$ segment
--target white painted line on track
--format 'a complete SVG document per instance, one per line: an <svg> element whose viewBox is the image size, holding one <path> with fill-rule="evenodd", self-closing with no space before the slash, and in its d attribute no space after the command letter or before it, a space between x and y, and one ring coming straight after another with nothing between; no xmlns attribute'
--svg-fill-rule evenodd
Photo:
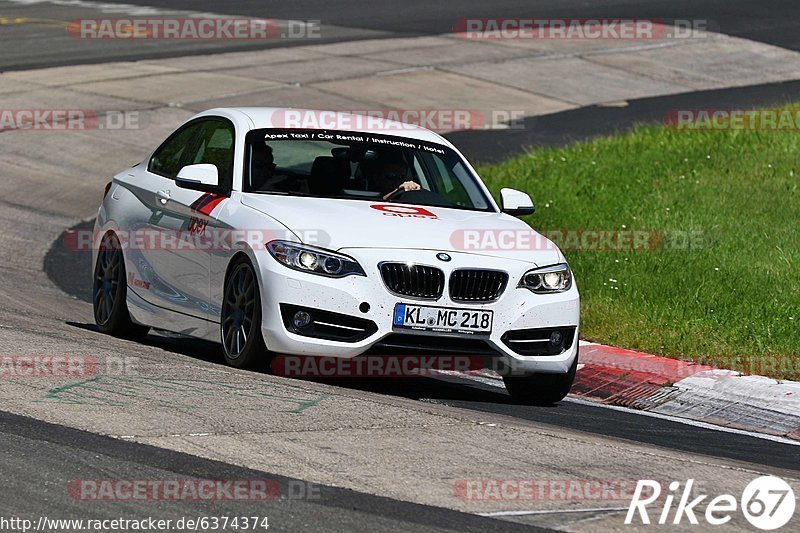
<svg viewBox="0 0 800 533"><path fill-rule="evenodd" d="M592 512L606 512L627 511L629 507L612 507L610 508L596 508L574 509L550 510L532 510L510 511L506 511L482 513L476 513L477 515L487 517L518 516L534 515L557 514L573 513Z"/></svg>
<svg viewBox="0 0 800 533"><path fill-rule="evenodd" d="M743 435L790 445L800 446L800 441L789 439L782 437L721 426L695 420L667 415L657 413L601 403L580 398L567 396L563 401L591 406L598 407L666 420L696 427L729 433Z"/></svg>
<svg viewBox="0 0 800 533"><path fill-rule="evenodd" d="M716 425L695 420L635 409L601 403L572 396L568 396L562 401L619 411L627 413L660 419L700 428L752 437L785 444L800 446L800 441L787 438ZM502 381L484 377L461 373L443 371L444 376L451 376L469 380L494 387L505 389Z"/></svg>

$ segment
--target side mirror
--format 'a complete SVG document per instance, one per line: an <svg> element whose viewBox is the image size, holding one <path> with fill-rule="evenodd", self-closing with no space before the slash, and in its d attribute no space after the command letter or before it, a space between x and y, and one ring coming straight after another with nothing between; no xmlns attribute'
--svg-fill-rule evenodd
<svg viewBox="0 0 800 533"><path fill-rule="evenodd" d="M524 216L533 214L536 211L532 201L528 194L514 189L504 188L500 190L501 198L501 211L513 216Z"/></svg>
<svg viewBox="0 0 800 533"><path fill-rule="evenodd" d="M207 164L196 164L183 167L180 171L175 181L177 186L183 188L208 192L214 191L219 188L219 179L217 167L215 165Z"/></svg>

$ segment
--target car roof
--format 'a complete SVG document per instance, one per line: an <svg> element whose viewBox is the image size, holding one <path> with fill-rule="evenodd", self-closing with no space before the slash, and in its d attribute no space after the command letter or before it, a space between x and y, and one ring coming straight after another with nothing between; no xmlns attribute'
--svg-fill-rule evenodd
<svg viewBox="0 0 800 533"><path fill-rule="evenodd" d="M236 108L217 108L204 111L196 116L242 113L253 122L249 129L276 128L323 130L333 130L358 133L368 133L395 136L442 144L453 148L452 144L435 132L419 126L376 116L380 112L391 116L393 110L365 111L361 113L345 111L268 107L238 107ZM396 114L403 112L395 109Z"/></svg>

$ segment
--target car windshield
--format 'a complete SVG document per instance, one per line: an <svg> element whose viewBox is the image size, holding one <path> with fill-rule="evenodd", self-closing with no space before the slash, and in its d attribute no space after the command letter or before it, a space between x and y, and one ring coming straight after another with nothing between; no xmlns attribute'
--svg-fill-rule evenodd
<svg viewBox="0 0 800 533"><path fill-rule="evenodd" d="M481 211L493 211L493 207L479 184L478 179L455 151L443 145L400 137L353 132L310 130L288 130L260 129L249 132L246 138L244 182L244 191L249 192L362 200L376 200Z"/></svg>

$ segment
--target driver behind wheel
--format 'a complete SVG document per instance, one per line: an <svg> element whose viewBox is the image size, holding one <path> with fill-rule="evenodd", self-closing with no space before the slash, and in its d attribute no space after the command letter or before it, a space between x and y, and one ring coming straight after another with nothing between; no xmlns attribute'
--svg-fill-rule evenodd
<svg viewBox="0 0 800 533"><path fill-rule="evenodd" d="M402 191L420 190L421 186L417 182L413 181L413 177L407 164L402 158L384 160L381 170L377 175L373 182L376 187L380 192L384 200L388 200L392 196Z"/></svg>

